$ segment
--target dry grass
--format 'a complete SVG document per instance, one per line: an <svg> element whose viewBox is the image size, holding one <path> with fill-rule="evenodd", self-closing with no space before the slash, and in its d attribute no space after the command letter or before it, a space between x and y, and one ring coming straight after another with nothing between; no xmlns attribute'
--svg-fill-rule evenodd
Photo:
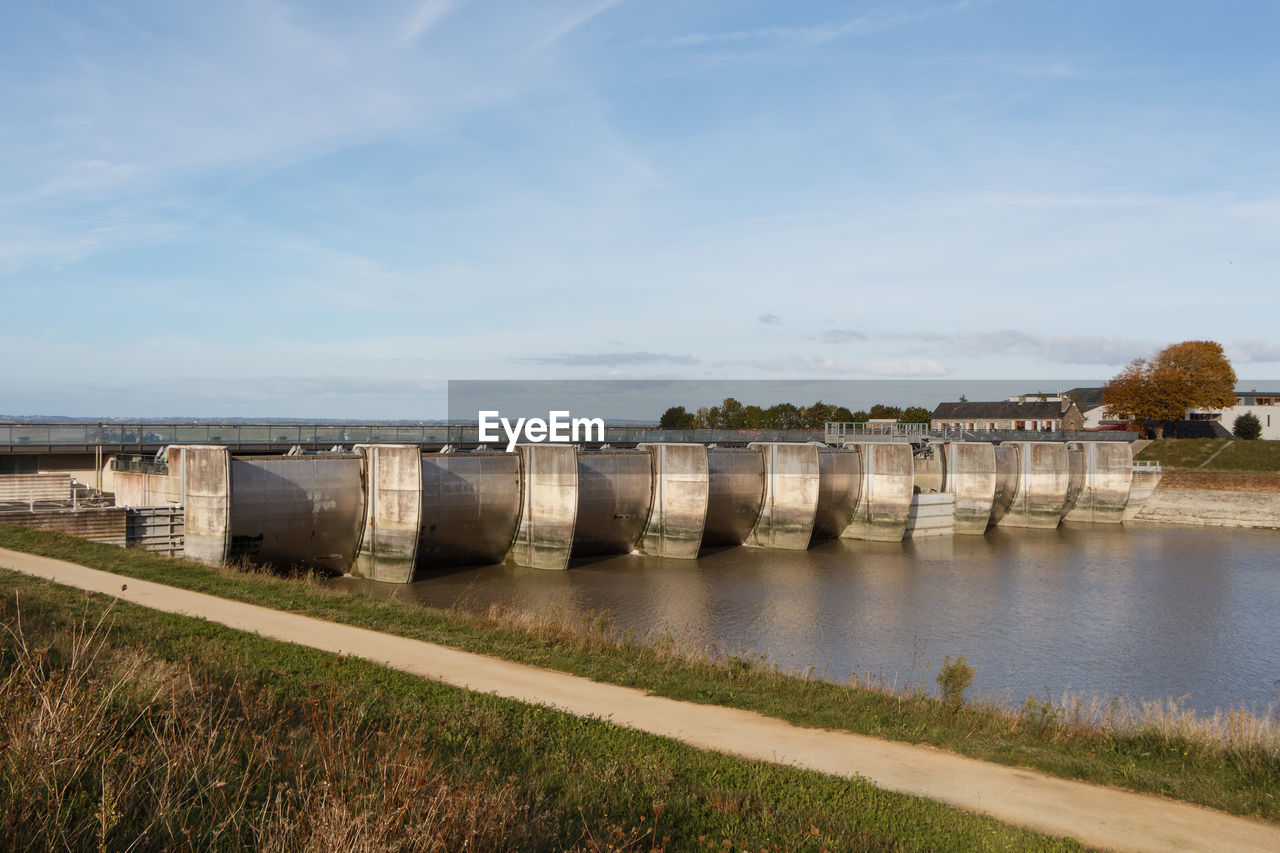
<svg viewBox="0 0 1280 853"><path fill-rule="evenodd" d="M0 847L10 850L87 849L135 850L226 847L271 850L518 850L544 831L543 818L531 811L510 779L454 780L407 725L369 726L320 684L303 708L290 707L268 691L247 689L241 677L217 685L135 649L118 650L105 645L106 625L101 621L60 633L47 645L33 647L20 627L5 626L0 703L0 802L5 816Z"/></svg>
<svg viewBox="0 0 1280 853"><path fill-rule="evenodd" d="M1211 715L1202 715L1173 698L1133 701L1116 698L1108 699L1069 691L1044 701L1029 697L1022 716L1034 724L1055 726L1065 732L1080 730L1120 737L1136 737L1191 744L1239 759L1259 755L1280 756L1280 716L1274 706L1258 711L1236 708L1216 711Z"/></svg>
<svg viewBox="0 0 1280 853"><path fill-rule="evenodd" d="M1273 768L1280 762L1280 710L1274 705L1263 710L1235 708L1202 715L1173 698L1137 701L1070 692L1041 699L1029 696L1022 709L1013 709L992 701L980 700L966 706L967 713L986 716L994 728L1011 732L1034 732L1047 742L1105 738L1159 742L1165 749L1194 749L1217 753L1238 763ZM534 613L503 605L492 605L483 617L472 614L469 618L519 630L542 642L593 653L623 649L639 663L693 665L758 679L791 680L795 673L782 673L762 656L726 651L722 643L702 635L659 632L642 637L620 629L607 612L572 614L557 606ZM927 664L920 662L917 655L917 678L905 686L887 684L870 673L852 673L847 686L855 690L872 692L895 702L905 710L908 704L935 706ZM466 611L454 610L461 618L468 618ZM811 668L800 675L812 678Z"/></svg>

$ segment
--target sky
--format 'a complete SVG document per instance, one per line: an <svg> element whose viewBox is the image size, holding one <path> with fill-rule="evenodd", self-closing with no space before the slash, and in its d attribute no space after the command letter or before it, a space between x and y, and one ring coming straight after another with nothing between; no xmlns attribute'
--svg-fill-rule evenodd
<svg viewBox="0 0 1280 853"><path fill-rule="evenodd" d="M341 2L8 2L0 3L0 414L440 418L447 379L1025 379L1038 389L1061 377L1106 379L1131 360L1186 338L1220 340L1241 377L1280 377L1280 214L1279 3L959 0L858 2L605 0Z"/></svg>

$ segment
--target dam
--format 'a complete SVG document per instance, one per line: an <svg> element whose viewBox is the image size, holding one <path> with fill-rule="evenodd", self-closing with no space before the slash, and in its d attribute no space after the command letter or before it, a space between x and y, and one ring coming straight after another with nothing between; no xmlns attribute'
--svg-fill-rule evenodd
<svg viewBox="0 0 1280 853"><path fill-rule="evenodd" d="M167 445L149 466L120 465L113 471L116 503L124 507L181 506L185 517L185 555L216 565L243 560L285 569L307 568L390 583L410 583L419 570L505 564L562 571L574 561L634 553L679 560L696 560L710 548L741 547L800 552L832 539L890 542L937 536L982 536L994 528L1054 529L1065 520L1120 525L1152 491L1160 470L1135 467L1127 441L1024 441L848 442L836 447L817 441L755 441L738 448L699 442L638 442L632 447L524 443L513 452L385 443L354 444L350 449L259 455L240 455L224 444Z"/></svg>

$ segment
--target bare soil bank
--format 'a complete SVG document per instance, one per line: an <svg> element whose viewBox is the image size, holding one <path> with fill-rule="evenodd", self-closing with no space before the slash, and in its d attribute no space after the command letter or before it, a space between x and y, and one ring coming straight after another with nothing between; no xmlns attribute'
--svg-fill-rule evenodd
<svg viewBox="0 0 1280 853"><path fill-rule="evenodd" d="M1166 471L1163 475L1157 491L1168 489L1219 491L1262 492L1271 492L1280 493L1280 474L1208 472L1200 471Z"/></svg>
<svg viewBox="0 0 1280 853"><path fill-rule="evenodd" d="M1168 472L1133 521L1150 522L1257 528L1280 528L1280 486L1257 485L1247 482L1270 479L1280 483L1280 475L1246 475L1187 472Z"/></svg>

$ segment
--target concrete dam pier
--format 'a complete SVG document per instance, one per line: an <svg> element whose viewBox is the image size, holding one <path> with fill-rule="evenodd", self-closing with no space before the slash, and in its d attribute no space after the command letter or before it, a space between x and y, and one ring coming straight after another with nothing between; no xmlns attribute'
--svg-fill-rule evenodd
<svg viewBox="0 0 1280 853"><path fill-rule="evenodd" d="M690 443L648 443L632 449L584 449L568 444L521 444L515 451L423 452L418 445L368 444L343 452L240 456L214 445L169 446L155 472L117 471L117 502L124 506L183 506L187 555L214 565L243 560L284 568L307 567L398 583L411 582L416 571L507 562L526 567L563 570L576 558L632 553L693 560L704 547L745 546L797 550L834 537L889 542L926 535L981 535L992 526L1052 528L1065 520L1119 524L1151 490L1134 490L1130 445L1116 442L1020 442L938 442L919 447L903 442L869 442L832 447L819 443L762 443L734 449Z"/></svg>

